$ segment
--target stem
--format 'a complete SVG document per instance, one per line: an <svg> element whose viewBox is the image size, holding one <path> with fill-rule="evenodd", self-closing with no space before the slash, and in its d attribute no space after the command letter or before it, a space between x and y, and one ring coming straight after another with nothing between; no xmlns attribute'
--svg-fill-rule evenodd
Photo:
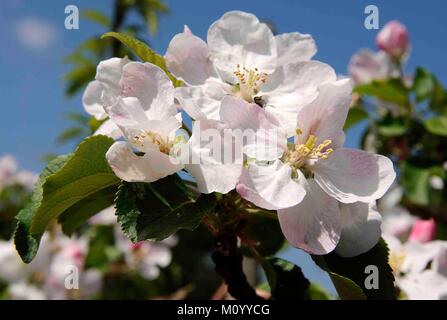
<svg viewBox="0 0 447 320"><path fill-rule="evenodd" d="M216 237L215 244L216 249L212 254L212 259L216 265L215 270L224 280L228 287L228 291L235 299L240 300L263 301L264 299L257 295L255 291L248 282L242 267L243 256L239 252L237 246L237 236L234 234L221 234Z"/></svg>

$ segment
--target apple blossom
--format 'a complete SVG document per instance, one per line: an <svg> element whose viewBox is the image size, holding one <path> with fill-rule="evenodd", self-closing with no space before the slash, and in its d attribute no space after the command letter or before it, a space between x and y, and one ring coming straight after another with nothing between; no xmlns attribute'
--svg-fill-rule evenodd
<svg viewBox="0 0 447 320"><path fill-rule="evenodd" d="M157 278L160 272L160 268L167 267L171 262L172 257L171 248L177 244L177 237L172 236L162 241L158 242L142 241L137 243L133 243L128 239L125 236L118 226L115 229L115 236L117 247L123 252L126 262L130 268L139 272L144 278L151 280Z"/></svg>
<svg viewBox="0 0 447 320"><path fill-rule="evenodd" d="M376 39L376 43L378 48L384 51L391 56L395 58L401 58L404 54L408 52L409 48L409 39L408 32L405 26L398 21L394 20L386 24L382 30L378 33Z"/></svg>
<svg viewBox="0 0 447 320"><path fill-rule="evenodd" d="M318 97L299 111L296 127L296 134L293 146L286 148L278 159L269 162L249 161L236 188L242 197L263 208L277 210L281 227L288 241L293 245L315 254L324 254L334 249L339 240L342 227L339 203L352 204L357 202L370 203L381 197L387 190L395 178L395 174L392 163L388 158L358 150L342 148L344 140L343 126L346 119L350 101L351 85L348 79L320 86ZM357 209L345 210L345 216L353 213ZM367 217L370 209L367 205L364 209ZM374 242L378 239L376 232ZM363 218L364 223L369 219Z"/></svg>
<svg viewBox="0 0 447 320"><path fill-rule="evenodd" d="M404 297L413 300L426 300L447 299L447 242L438 240L424 243L413 241L407 242L402 244L400 240L394 237L387 235L383 235L390 249L390 253L389 262L396 278L396 283L404 293Z"/></svg>
<svg viewBox="0 0 447 320"><path fill-rule="evenodd" d="M52 257L51 262L46 275L43 289L48 299L53 299L84 298L92 296L101 290L102 283L102 276L99 270L95 269L85 269L85 261L87 256L88 244L88 240L83 237L64 238L60 234L56 244L57 246L56 251ZM66 288L66 280L69 273L67 273L67 267L76 268L79 282L78 285L79 289Z"/></svg>
<svg viewBox="0 0 447 320"><path fill-rule="evenodd" d="M361 49L355 54L354 54L349 63L348 70L354 84L367 84L375 80L384 80L398 75L398 71L394 67L386 53L380 51L376 53L368 49Z"/></svg>
<svg viewBox="0 0 447 320"><path fill-rule="evenodd" d="M16 159L10 155L6 155L0 158L0 191L5 187L10 185L17 184L21 185L28 189L32 189L37 180L37 175L32 172L24 170L18 170L18 165Z"/></svg>
<svg viewBox="0 0 447 320"><path fill-rule="evenodd" d="M106 103L105 111L111 120L121 131L126 141L116 141L107 152L106 157L111 167L117 176L126 181L137 181L152 182L181 170L184 166L176 158L180 145L184 140L182 136L176 136L176 132L182 126L181 115L177 113L174 103L173 85L164 72L156 66L148 63L131 62L124 67L120 82L121 96L103 96ZM134 149L144 154L140 156L134 153Z"/></svg>
<svg viewBox="0 0 447 320"><path fill-rule="evenodd" d="M97 120L105 120L103 124L98 129L94 134L101 134L110 136L114 138L120 138L120 131L113 122L107 119L107 115L104 109L103 95L118 97L121 93L121 89L119 85L123 70L123 67L130 62L127 58L110 58L99 63L94 81L90 82L87 86L82 98L84 109Z"/></svg>
<svg viewBox="0 0 447 320"><path fill-rule="evenodd" d="M165 56L167 66L174 75L184 81L187 86L176 89L176 97L185 111L194 119L209 119L220 120L219 111L224 96L231 95L251 103L256 103L264 107L267 112L277 117L290 136L293 135L296 116L299 109L314 99L319 85L336 80L336 75L331 67L321 62L309 61L316 52L315 44L310 35L304 35L296 32L274 36L268 26L257 19L254 15L239 11L226 12L218 21L212 24L208 30L207 43L192 34L190 30L177 35L172 39Z"/></svg>

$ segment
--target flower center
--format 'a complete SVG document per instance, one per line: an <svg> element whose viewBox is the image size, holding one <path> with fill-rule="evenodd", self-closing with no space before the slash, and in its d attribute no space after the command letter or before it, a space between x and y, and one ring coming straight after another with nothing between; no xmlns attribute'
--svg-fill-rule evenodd
<svg viewBox="0 0 447 320"><path fill-rule="evenodd" d="M235 91L236 95L245 100L249 102L255 102L255 96L258 92L258 87L266 82L267 78L267 74L259 71L257 68L249 69L242 67L238 63L237 69L233 74L238 78L238 82L235 86Z"/></svg>
<svg viewBox="0 0 447 320"><path fill-rule="evenodd" d="M328 147L332 144L332 140L326 140L321 143L317 145L316 143L317 139L314 135L310 135L304 144L295 144L291 150L286 154L288 163L296 169L303 167L309 160L327 159L329 155L333 152L333 149ZM300 135L302 133L300 129L297 129L297 135Z"/></svg>
<svg viewBox="0 0 447 320"><path fill-rule="evenodd" d="M169 154L173 143L167 138L165 138L158 134L150 131L143 131L143 132L133 137L133 144L139 149L144 152L148 144L156 145L161 153Z"/></svg>

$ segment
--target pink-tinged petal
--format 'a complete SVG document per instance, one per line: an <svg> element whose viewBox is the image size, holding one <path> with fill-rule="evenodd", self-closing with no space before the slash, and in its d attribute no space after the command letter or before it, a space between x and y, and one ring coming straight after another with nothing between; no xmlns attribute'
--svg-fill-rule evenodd
<svg viewBox="0 0 447 320"><path fill-rule="evenodd" d="M268 113L262 108L256 104L247 102L232 96L227 96L223 98L220 113L220 119L228 125L243 144L244 153L249 157L262 161L268 161L278 159L287 148L287 139L286 134L280 126L278 121L275 117Z"/></svg>
<svg viewBox="0 0 447 320"><path fill-rule="evenodd" d="M409 37L408 32L405 26L398 21L394 20L387 23L381 31L377 34L376 41L377 47L395 58L399 58L403 56L409 49Z"/></svg>
<svg viewBox="0 0 447 320"><path fill-rule="evenodd" d="M120 129L112 120L108 119L102 124L100 126L95 132L94 135L103 135L108 136L116 140L122 137L122 132Z"/></svg>
<svg viewBox="0 0 447 320"><path fill-rule="evenodd" d="M278 119L283 127L287 129L288 137L293 136L296 129L298 112L304 107L310 103L317 97L319 85L336 81L336 76L335 72L329 65L316 61L308 61L288 64L276 69L274 73L268 76L267 81L260 89L259 95L265 102L265 110L270 113L274 114Z"/></svg>
<svg viewBox="0 0 447 320"><path fill-rule="evenodd" d="M339 204L341 217L341 235L340 240L336 248L336 252L343 257L353 257L364 253L375 247L381 236L381 216L374 205L365 203L358 202L351 204Z"/></svg>
<svg viewBox="0 0 447 320"><path fill-rule="evenodd" d="M149 63L131 62L124 67L122 77L120 82L121 92L124 97L134 97L138 98L149 119L154 119L161 120L173 116L177 113L174 103L174 89L172 83L167 76L165 72L158 67Z"/></svg>
<svg viewBox="0 0 447 320"><path fill-rule="evenodd" d="M187 145L188 155L182 154L182 160L188 173L196 180L200 193L206 193L217 192L225 194L234 189L241 174L243 161L242 154L233 154L238 151L233 149L233 137L228 127L224 123L214 120L202 120L194 122L193 133Z"/></svg>
<svg viewBox="0 0 447 320"><path fill-rule="evenodd" d="M184 29L183 32L187 34L192 34L192 32L188 25L184 25Z"/></svg>
<svg viewBox="0 0 447 320"><path fill-rule="evenodd" d="M155 150L150 150L142 157L135 155L130 145L126 142L115 142L105 154L110 166L114 172L120 179L130 182L153 182L179 171L184 167L170 156Z"/></svg>
<svg viewBox="0 0 447 320"><path fill-rule="evenodd" d="M291 167L278 160L271 164L265 165L254 163L250 163L248 167L244 169L240 179L236 187L237 192L245 199L260 207L270 210L274 210L291 207L301 202L305 196L306 192L303 186L305 179L303 175L298 170L298 178L292 180L292 171Z"/></svg>
<svg viewBox="0 0 447 320"><path fill-rule="evenodd" d="M127 98L118 97L113 104L105 109L110 119L118 126L122 128L130 127L147 122L148 120L146 115L140 103L140 100L134 97L125 97Z"/></svg>
<svg viewBox="0 0 447 320"><path fill-rule="evenodd" d="M311 59L317 52L317 48L314 40L311 35L307 34L301 34L297 32L290 33L286 33L275 36L277 47L278 55L277 66L281 66L287 64L302 61L307 61Z"/></svg>
<svg viewBox="0 0 447 320"><path fill-rule="evenodd" d="M217 21L210 26L207 39L211 59L221 75L227 81L231 81L234 77L233 72L236 71L238 64L249 69L257 68L262 72L270 73L275 69L277 51L275 39L269 27L265 24L260 22L257 17L251 14L239 11L232 11L226 13Z"/></svg>
<svg viewBox="0 0 447 320"><path fill-rule="evenodd" d="M98 81L102 84L109 95L118 96L120 93L120 89L119 84L122 74L124 66L129 63L129 59L125 58L111 58L107 60L101 61L97 67L97 72L95 78Z"/></svg>
<svg viewBox="0 0 447 320"><path fill-rule="evenodd" d="M167 67L173 75L182 80L189 85L200 85L205 83L206 79L216 75L213 65L209 58L208 48L206 43L203 40L192 34L188 28L189 32L185 32L175 35L169 45L165 57Z"/></svg>
<svg viewBox="0 0 447 320"><path fill-rule="evenodd" d="M315 175L315 179L322 189L326 191L331 196L343 203L366 202L372 202L382 197L392 184L396 176L391 160L383 156L359 150L342 148L336 150L326 159L320 160L316 162L312 169Z"/></svg>
<svg viewBox="0 0 447 320"><path fill-rule="evenodd" d="M354 55L351 59L348 68L349 73L355 84L366 84L371 82L374 80L380 80L388 78L391 74L391 61L389 57L383 52L378 52L376 53L368 49L362 49Z"/></svg>
<svg viewBox="0 0 447 320"><path fill-rule="evenodd" d="M343 129L347 116L351 99L352 85L348 78L328 84L322 85L319 90L317 98L300 110L298 114L297 127L303 132L295 138L298 143L305 143L309 135L314 135L317 139L316 144L320 143L328 139L332 141L331 149L341 147L342 139L344 140Z"/></svg>
<svg viewBox="0 0 447 320"><path fill-rule="evenodd" d="M435 221L432 217L431 219L425 220L420 219L416 221L411 230L408 240L411 241L416 241L422 243L424 243L435 240L436 230L436 223Z"/></svg>
<svg viewBox="0 0 447 320"><path fill-rule="evenodd" d="M216 78L208 78L203 86L181 87L175 89L175 97L178 101L180 106L189 116L195 120L206 119L210 119L219 120L219 116L221 101L225 95L231 92L231 86L225 83Z"/></svg>
<svg viewBox="0 0 447 320"><path fill-rule="evenodd" d="M306 195L302 201L297 205L289 208L278 210L278 217L282 231L289 243L293 246L304 250L312 254L321 255L331 252L336 246L340 238L341 226L340 212L337 201L328 195L310 178L306 187Z"/></svg>
<svg viewBox="0 0 447 320"><path fill-rule="evenodd" d="M94 117L98 120L104 120L107 116L104 110L101 97L104 89L103 85L99 81L95 80L95 81L90 82L87 86L82 98L82 101L85 111Z"/></svg>

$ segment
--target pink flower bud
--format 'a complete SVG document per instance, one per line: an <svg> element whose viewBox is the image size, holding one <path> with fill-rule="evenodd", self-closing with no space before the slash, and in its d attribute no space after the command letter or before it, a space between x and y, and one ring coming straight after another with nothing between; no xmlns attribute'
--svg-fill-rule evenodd
<svg viewBox="0 0 447 320"><path fill-rule="evenodd" d="M409 47L409 38L407 30L405 26L398 21L394 20L386 24L382 30L377 34L376 41L377 47L395 58L399 58L407 52Z"/></svg>
<svg viewBox="0 0 447 320"><path fill-rule="evenodd" d="M433 240L435 239L436 225L435 220L432 218L428 220L423 220L421 219L416 222L413 227L410 233L409 238L410 241L416 241L422 243L428 242Z"/></svg>

